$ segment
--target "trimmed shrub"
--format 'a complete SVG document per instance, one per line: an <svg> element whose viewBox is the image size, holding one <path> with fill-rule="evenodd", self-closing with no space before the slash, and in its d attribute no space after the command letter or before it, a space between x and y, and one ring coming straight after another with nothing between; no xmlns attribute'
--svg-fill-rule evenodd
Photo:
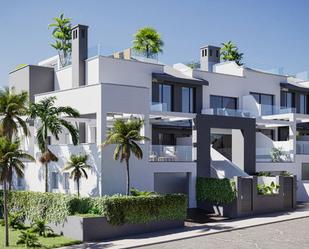
<svg viewBox="0 0 309 249"><path fill-rule="evenodd" d="M105 204L106 210L105 210L108 221L112 224L117 225L126 224L147 223L152 221L169 220L180 220L186 218L187 206L187 200L185 195L179 194L173 194L169 195L131 196L113 197L106 199Z"/></svg>
<svg viewBox="0 0 309 249"><path fill-rule="evenodd" d="M112 224L117 225L129 223L131 224L138 223L146 223L152 221L186 219L187 201L186 196L181 194L161 195L139 196L123 196L119 195L98 197L91 198L91 197L80 198L76 196L54 193L47 193L24 191L11 191L9 197L9 211L19 211L26 219L32 222L39 219L45 220L48 222L63 223L68 215L81 214L94 214L104 216ZM0 198L0 207L3 200Z"/></svg>
<svg viewBox="0 0 309 249"><path fill-rule="evenodd" d="M197 178L196 187L196 197L197 201L207 201L211 203L219 205L222 204L228 204L232 202L232 201L236 199L236 191L235 182L232 180L227 179L205 178L199 177Z"/></svg>

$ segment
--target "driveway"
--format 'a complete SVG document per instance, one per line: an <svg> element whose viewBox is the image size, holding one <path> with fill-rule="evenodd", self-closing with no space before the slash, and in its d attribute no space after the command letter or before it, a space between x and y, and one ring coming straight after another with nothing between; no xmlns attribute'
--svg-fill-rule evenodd
<svg viewBox="0 0 309 249"><path fill-rule="evenodd" d="M222 249L220 248L236 249L309 249L309 218L303 218L287 221L248 228L247 228L209 235L198 237L180 240L141 247L147 249L198 249Z"/></svg>

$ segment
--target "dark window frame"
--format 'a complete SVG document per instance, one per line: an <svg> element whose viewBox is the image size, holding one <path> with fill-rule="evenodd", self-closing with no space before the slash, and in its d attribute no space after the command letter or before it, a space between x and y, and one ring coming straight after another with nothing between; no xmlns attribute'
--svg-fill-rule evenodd
<svg viewBox="0 0 309 249"><path fill-rule="evenodd" d="M173 112L174 108L174 90L173 92L174 86L171 84L163 83L159 83L158 85L159 89L158 102L163 104L164 103L166 102L163 102L164 96L164 86L169 86L170 88L170 108L171 109L167 108L167 111L172 112Z"/></svg>
<svg viewBox="0 0 309 249"><path fill-rule="evenodd" d="M216 109L221 108L225 108L227 107L223 107L223 103L224 99L232 99L236 102L234 102L235 106L235 109L233 108L227 108L227 109L237 110L238 108L238 98L236 97L225 96L215 95L210 95L210 108ZM211 102L212 97L220 98L221 102L221 107L213 107L212 104L212 100Z"/></svg>
<svg viewBox="0 0 309 249"><path fill-rule="evenodd" d="M183 86L185 87L181 87L181 111L185 113L195 113L196 111L196 88L187 86ZM189 110L188 112L183 110L183 89L189 89L189 99L188 103L189 105L188 110ZM192 96L192 100L191 98ZM192 103L192 107L191 105Z"/></svg>

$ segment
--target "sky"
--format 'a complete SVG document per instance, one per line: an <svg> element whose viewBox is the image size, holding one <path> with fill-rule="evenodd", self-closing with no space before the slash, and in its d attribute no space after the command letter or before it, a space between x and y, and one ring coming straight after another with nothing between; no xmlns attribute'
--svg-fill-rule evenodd
<svg viewBox="0 0 309 249"><path fill-rule="evenodd" d="M62 13L71 18L73 24L84 24L89 26L89 47L93 47L100 43L103 51L117 51L131 46L134 33L140 28L146 26L152 26L161 34L165 44L163 54L159 56L159 60L168 64L198 60L200 47L207 44L217 45L230 40L236 43L240 51L244 53L244 61L247 66L269 69L282 67L289 73L309 71L309 1L304 0L200 0L84 0L26 0L0 0L0 22L1 26L0 39L0 86L8 85L8 73L19 64L36 64L40 61L56 54L56 52L50 45L52 41L51 32L47 27L53 17L58 16Z"/></svg>

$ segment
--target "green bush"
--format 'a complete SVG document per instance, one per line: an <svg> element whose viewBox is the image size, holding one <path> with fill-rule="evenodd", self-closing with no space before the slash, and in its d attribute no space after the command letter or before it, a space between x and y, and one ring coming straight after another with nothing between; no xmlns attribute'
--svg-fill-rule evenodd
<svg viewBox="0 0 309 249"><path fill-rule="evenodd" d="M185 195L179 194L173 194L169 195L161 195L139 196L131 196L113 197L106 199L105 206L106 204L106 216L108 220L111 224L118 225L124 224L147 223L151 221L168 220L180 220L186 218L187 204L187 199Z"/></svg>
<svg viewBox="0 0 309 249"><path fill-rule="evenodd" d="M236 191L235 182L232 180L227 179L205 178L199 177L197 178L196 187L196 197L197 201L207 201L211 203L219 205L222 204L228 204L232 202L236 197Z"/></svg>
<svg viewBox="0 0 309 249"><path fill-rule="evenodd" d="M151 221L183 219L186 217L187 201L186 196L181 194L161 195L137 196L123 196L119 195L98 197L90 198L92 197L80 198L76 196L53 193L45 193L25 191L11 191L9 197L9 208L10 212L19 212L27 219L32 222L40 219L48 222L63 223L67 216L77 214L92 214L105 216L111 224L140 223L146 223ZM0 199L0 207L2 200Z"/></svg>
<svg viewBox="0 0 309 249"><path fill-rule="evenodd" d="M140 191L134 188L131 188L130 190L131 196L144 196L157 195L157 193L148 191Z"/></svg>

